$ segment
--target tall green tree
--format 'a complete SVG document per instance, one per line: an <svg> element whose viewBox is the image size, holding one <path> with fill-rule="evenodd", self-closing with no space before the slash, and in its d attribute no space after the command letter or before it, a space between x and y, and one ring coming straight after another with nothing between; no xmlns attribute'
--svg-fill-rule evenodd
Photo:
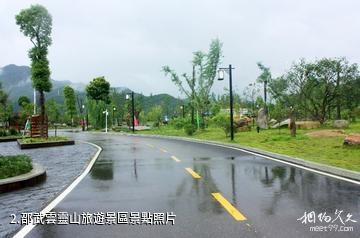
<svg viewBox="0 0 360 238"><path fill-rule="evenodd" d="M100 127L100 118L102 114L102 110L106 108L100 108L105 106L110 103L110 96L109 98L110 90L110 83L106 81L105 77L98 77L96 78L95 78L87 85L86 90L87 97L91 100L95 101L95 107L89 105L88 109L96 109L92 111L90 111L93 115L94 118L96 118L96 124L95 122L96 127Z"/></svg>
<svg viewBox="0 0 360 238"><path fill-rule="evenodd" d="M52 98L46 102L47 113L48 115L48 119L51 124L58 123L62 122L61 118L61 105L59 104Z"/></svg>
<svg viewBox="0 0 360 238"><path fill-rule="evenodd" d="M126 100L126 93L124 92L119 92L115 89L113 88L111 89L110 98L113 108L115 107L116 109L114 113L114 117L116 118L115 123L116 121L119 123L124 119L127 113ZM114 121L114 118L113 119Z"/></svg>
<svg viewBox="0 0 360 238"><path fill-rule="evenodd" d="M205 113L209 110L211 91L217 72L218 66L220 62L221 56L221 52L222 44L217 38L211 42L210 47L208 53L206 53L199 51L193 53L192 68L192 76L187 75L189 74L184 73L180 76L172 69L168 66L163 66L162 70L166 74L164 75L169 75L172 81L176 85L177 85L181 93L185 94L187 96L192 107L196 109L200 113L201 117L201 123L202 129L205 125Z"/></svg>
<svg viewBox="0 0 360 238"><path fill-rule="evenodd" d="M336 119L341 119L341 112L342 108L347 108L350 112L353 111L359 101L359 87L356 87L356 82L359 76L358 64L350 64L347 59L343 57L344 58L339 58L335 59L336 63L335 69L336 73L336 86L337 90L336 101Z"/></svg>
<svg viewBox="0 0 360 238"><path fill-rule="evenodd" d="M70 117L72 126L73 126L74 122L74 116L75 116L77 111L76 108L76 101L75 92L73 88L69 86L65 86L63 91L65 100L65 107L67 115Z"/></svg>
<svg viewBox="0 0 360 238"><path fill-rule="evenodd" d="M20 107L24 107L26 104L30 104L30 99L28 97L24 96L20 96L18 99L18 104Z"/></svg>
<svg viewBox="0 0 360 238"><path fill-rule="evenodd" d="M256 82L263 83L264 87L264 107L266 115L268 113L267 100L267 86L270 81L271 81L271 75L270 68L269 68L265 66L260 62L256 63L261 71L261 73L259 76Z"/></svg>
<svg viewBox="0 0 360 238"><path fill-rule="evenodd" d="M97 101L103 101L108 103L110 98L109 99L110 89L110 83L106 81L105 77L98 77L96 78L95 78L87 85L86 90L87 96L91 99Z"/></svg>
<svg viewBox="0 0 360 238"><path fill-rule="evenodd" d="M50 79L50 75L49 62L47 58L48 48L51 44L52 17L48 12L46 8L40 5L32 5L30 8L21 10L19 14L16 17L16 24L20 26L20 30L25 36L29 37L34 47L29 52L29 56L32 62L31 65L31 76L33 87L39 92L42 121L42 136L44 136L44 130L43 126L45 121L45 92L49 92L51 90L52 86Z"/></svg>
<svg viewBox="0 0 360 238"><path fill-rule="evenodd" d="M20 114L20 121L23 123L28 117L32 115L33 111L33 104L31 103L29 98L25 96L20 96L18 99L18 104L20 107L21 108L20 111L19 116Z"/></svg>
<svg viewBox="0 0 360 238"><path fill-rule="evenodd" d="M154 126L159 127L162 121L163 111L163 107L159 105L151 108L147 115L147 119L152 122Z"/></svg>
<svg viewBox="0 0 360 238"><path fill-rule="evenodd" d="M8 95L2 88L1 82L0 84L0 120L2 123L4 131L5 129L5 128L9 121L9 118L11 114L11 109L9 106L8 99Z"/></svg>
<svg viewBox="0 0 360 238"><path fill-rule="evenodd" d="M307 119L308 118L324 123L327 120L333 118L340 118L339 112L346 111L354 111L357 106L360 105L360 94L358 89L360 85L359 78L360 73L357 64L349 64L345 58L324 58L313 62L307 62L303 59L296 63L294 63L288 72L280 77L271 81L269 85L272 96L277 101L288 107L292 106L297 116Z"/></svg>

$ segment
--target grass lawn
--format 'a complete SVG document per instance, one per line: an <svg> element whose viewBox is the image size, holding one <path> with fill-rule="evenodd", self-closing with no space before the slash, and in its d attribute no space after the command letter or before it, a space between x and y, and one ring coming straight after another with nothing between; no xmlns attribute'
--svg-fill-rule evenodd
<svg viewBox="0 0 360 238"><path fill-rule="evenodd" d="M292 138L288 129L285 128L280 130L276 129L262 130L258 134L255 129L248 132L240 132L236 133L234 142L231 142L230 139L225 137L225 134L222 129L216 128L208 128L204 130L197 131L191 138L208 140L231 143L257 148L277 153L300 158L307 160L347 169L360 172L360 147L343 146L343 142L345 135L337 137L311 137L306 135L306 133L319 130L330 129L325 127L325 128L309 130L297 130L297 138ZM149 131L143 131L138 133L145 134L152 134L178 136L188 137L183 130L177 130L169 126L165 126L158 129L153 129ZM345 129L345 133L360 133L360 123L354 123L347 129Z"/></svg>
<svg viewBox="0 0 360 238"><path fill-rule="evenodd" d="M33 143L50 142L55 142L64 141L68 141L68 138L67 137L63 137L57 136L58 137L53 136L52 137L44 138L27 138L20 140L24 143Z"/></svg>
<svg viewBox="0 0 360 238"><path fill-rule="evenodd" d="M12 135L2 136L1 135L0 140L5 139L19 138L22 137L22 134L18 134L16 135Z"/></svg>
<svg viewBox="0 0 360 238"><path fill-rule="evenodd" d="M32 166L31 159L29 156L25 155L17 155L15 156L0 156L0 179L3 179L15 176L26 173L32 170Z"/></svg>

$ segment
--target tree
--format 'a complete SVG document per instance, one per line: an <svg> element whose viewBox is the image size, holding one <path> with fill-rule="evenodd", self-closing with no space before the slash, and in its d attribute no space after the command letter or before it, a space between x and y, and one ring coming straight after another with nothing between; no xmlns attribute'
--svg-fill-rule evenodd
<svg viewBox="0 0 360 238"><path fill-rule="evenodd" d="M322 124L328 119L335 115L339 119L342 113L348 111L350 115L360 103L360 93L358 89L360 85L359 72L357 64L349 64L345 58L324 58L308 64L303 58L298 62L293 64L289 71L279 78L272 80L269 84L270 91L274 99L287 107L292 106L296 115L306 119L309 117L314 120L318 120ZM336 115L331 111L336 107Z"/></svg>
<svg viewBox="0 0 360 238"><path fill-rule="evenodd" d="M148 111L147 118L148 120L153 122L156 127L159 127L162 121L163 110L162 106L153 106L149 112Z"/></svg>
<svg viewBox="0 0 360 238"><path fill-rule="evenodd" d="M217 38L211 42L209 52L206 54L200 51L194 52L193 54L192 67L193 65L192 77L191 77L185 73L181 75L183 77L179 77L177 73L168 66L163 66L162 69L166 76L169 75L172 81L176 85L177 85L181 93L185 94L188 98L192 107L199 111L201 118L201 127L204 128L205 124L205 120L204 118L205 114L208 110L210 100L211 92L210 94L216 75L218 66L220 62L222 44Z"/></svg>
<svg viewBox="0 0 360 238"><path fill-rule="evenodd" d="M21 108L20 113L20 121L23 122L30 116L32 115L33 111L33 104L31 104L30 99L28 97L24 96L20 96L18 99L18 104Z"/></svg>
<svg viewBox="0 0 360 238"><path fill-rule="evenodd" d="M8 100L8 95L3 89L2 91L2 86L0 82L0 105L5 106Z"/></svg>
<svg viewBox="0 0 360 238"><path fill-rule="evenodd" d="M92 107L92 104L88 105L88 108L93 115L96 119L96 127L100 127L100 119L102 112L104 108L100 108L107 105L106 104L110 103L110 96L109 98L110 90L110 83L106 81L104 77L99 77L95 78L87 85L86 90L87 97L91 100L95 100L95 107ZM96 110L91 110L94 109Z"/></svg>
<svg viewBox="0 0 360 238"><path fill-rule="evenodd" d="M360 114L357 114L357 112L360 112L360 89L359 91L360 85L360 78L359 71L357 71L357 76L351 80L347 80L342 86L341 89L343 100L342 102L343 108L346 108L346 110L343 110L343 112L347 118L352 120L355 121L356 117L356 116L360 117Z"/></svg>
<svg viewBox="0 0 360 238"><path fill-rule="evenodd" d="M223 129L224 133L225 133L226 137L230 136L230 134L231 128L229 123L228 122L230 118L230 116L228 114L220 113L218 114L212 118L212 120L216 126L222 129Z"/></svg>
<svg viewBox="0 0 360 238"><path fill-rule="evenodd" d="M71 123L73 127L74 115L75 115L77 111L76 110L76 101L75 92L73 88L69 86L65 86L63 91L65 100L65 105L66 113L70 116L71 120Z"/></svg>
<svg viewBox="0 0 360 238"><path fill-rule="evenodd" d="M42 121L41 130L41 135L44 136L45 112L45 97L44 92L48 92L51 90L52 86L50 79L50 75L49 62L47 58L48 48L51 44L52 17L48 12L46 8L40 5L32 5L30 8L21 10L21 11L16 17L16 24L20 26L20 30L25 36L29 37L34 47L29 52L29 56L32 62L31 65L31 76L33 87L39 92Z"/></svg>
<svg viewBox="0 0 360 238"><path fill-rule="evenodd" d="M18 104L20 107L24 107L25 105L30 104L30 99L28 97L24 96L20 96L18 100Z"/></svg>
<svg viewBox="0 0 360 238"><path fill-rule="evenodd" d="M123 92L119 93L116 89L112 89L110 94L110 98L111 102L116 109L114 115L114 116L115 117L117 122L120 123L123 119L126 113L125 105L126 103L126 94ZM113 121L114 119L113 117Z"/></svg>
<svg viewBox="0 0 360 238"><path fill-rule="evenodd" d="M51 124L57 123L61 122L61 115L60 108L61 110L61 105L60 105L53 99L51 99L46 102L46 106L48 114L48 119Z"/></svg>
<svg viewBox="0 0 360 238"><path fill-rule="evenodd" d="M360 102L360 98L358 97L359 93L359 88L356 82L359 76L358 64L352 64L350 65L346 58L339 58L335 59L336 63L336 85L337 89L336 104L336 119L341 119L341 108L345 108L349 110L350 114L358 104Z"/></svg>
<svg viewBox="0 0 360 238"><path fill-rule="evenodd" d="M162 106L164 110L165 114L167 117L168 119L170 116L169 110L170 104L169 106L170 99L168 95L165 95L163 99Z"/></svg>
<svg viewBox="0 0 360 238"><path fill-rule="evenodd" d="M310 100L310 108L314 118L316 118L321 122L319 123L324 123L327 115L330 115L330 111L338 95L339 86L336 84L337 78L337 67L338 63L336 60L324 58L319 61L314 65L313 69L313 73L308 80L307 83L309 83L313 89L309 98Z"/></svg>
<svg viewBox="0 0 360 238"><path fill-rule="evenodd" d="M272 115L271 117L273 118L279 123L285 119L287 119L288 118L287 111L284 105L280 100L276 100L275 103L275 104L272 110ZM279 131L279 135L280 133L281 126L278 127Z"/></svg>
<svg viewBox="0 0 360 238"><path fill-rule="evenodd" d="M263 83L264 85L264 107L266 115L268 113L267 102L267 85L271 80L271 73L269 68L264 66L261 62L256 63L261 71L261 73L257 80L259 83Z"/></svg>
<svg viewBox="0 0 360 238"><path fill-rule="evenodd" d="M9 118L11 114L11 109L8 104L8 94L4 91L2 90L2 86L0 82L0 120L2 123L4 131L7 124L8 124Z"/></svg>
<svg viewBox="0 0 360 238"><path fill-rule="evenodd" d="M99 77L95 78L87 85L86 90L87 96L91 99L97 101L103 101L108 103L109 102L110 84L110 83L106 81L104 77Z"/></svg>
<svg viewBox="0 0 360 238"><path fill-rule="evenodd" d="M243 94L244 98L247 103L246 107L250 107L252 110L252 116L254 116L257 114L256 107L256 99L259 95L260 91L259 84L253 83L251 83L244 89Z"/></svg>
<svg viewBox="0 0 360 238"><path fill-rule="evenodd" d="M212 116L215 116L220 113L221 107L219 104L220 103L214 102L213 102L211 106L210 111Z"/></svg>

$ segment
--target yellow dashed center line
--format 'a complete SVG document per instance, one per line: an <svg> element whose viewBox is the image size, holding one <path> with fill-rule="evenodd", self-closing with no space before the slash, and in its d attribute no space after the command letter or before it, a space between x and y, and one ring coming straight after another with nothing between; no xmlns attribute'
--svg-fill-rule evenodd
<svg viewBox="0 0 360 238"><path fill-rule="evenodd" d="M160 149L163 153L167 153L167 150L166 150L162 148Z"/></svg>
<svg viewBox="0 0 360 238"><path fill-rule="evenodd" d="M227 211L233 216L235 220L239 221L243 221L248 219L242 214L229 202L219 193L212 193L212 195Z"/></svg>
<svg viewBox="0 0 360 238"><path fill-rule="evenodd" d="M180 160L174 156L171 156L172 159L177 162L178 162L182 161Z"/></svg>
<svg viewBox="0 0 360 238"><path fill-rule="evenodd" d="M190 168L185 168L195 179L199 179L202 177Z"/></svg>
<svg viewBox="0 0 360 238"><path fill-rule="evenodd" d="M148 144L146 145L152 148L154 148L154 146L150 144Z"/></svg>

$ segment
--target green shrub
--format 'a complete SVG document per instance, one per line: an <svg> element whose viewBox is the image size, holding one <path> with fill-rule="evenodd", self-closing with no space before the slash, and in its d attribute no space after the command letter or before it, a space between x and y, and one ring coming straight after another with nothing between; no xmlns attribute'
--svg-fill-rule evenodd
<svg viewBox="0 0 360 238"><path fill-rule="evenodd" d="M15 156L0 156L0 179L4 179L6 178L15 176L29 172L32 168L31 158L29 156L25 155L17 155Z"/></svg>
<svg viewBox="0 0 360 238"><path fill-rule="evenodd" d="M171 120L169 124L175 129L179 130L184 128L184 127L188 122L187 123L186 119L182 118L175 118Z"/></svg>
<svg viewBox="0 0 360 238"><path fill-rule="evenodd" d="M218 127L219 128L223 129L223 132L224 130L226 136L229 136L230 132L230 122L229 124L230 117L229 115L221 113L219 113L219 114L212 118L212 123Z"/></svg>
<svg viewBox="0 0 360 238"><path fill-rule="evenodd" d="M69 138L60 136L54 137L56 136L50 136L52 137L42 138L41 137L35 138L28 138L22 139L22 142L27 144L28 143L35 143L50 142L67 141L69 140L67 139Z"/></svg>
<svg viewBox="0 0 360 238"><path fill-rule="evenodd" d="M8 135L7 134L5 130L0 130L0 137L4 137Z"/></svg>
<svg viewBox="0 0 360 238"><path fill-rule="evenodd" d="M360 118L360 106L356 108L355 108L352 113L352 115L354 118L355 119L356 118Z"/></svg>
<svg viewBox="0 0 360 238"><path fill-rule="evenodd" d="M196 126L190 123L188 123L184 125L184 129L186 134L190 136L191 136L195 133L196 129Z"/></svg>
<svg viewBox="0 0 360 238"><path fill-rule="evenodd" d="M10 135L16 135L18 133L16 129L12 128L9 130Z"/></svg>

